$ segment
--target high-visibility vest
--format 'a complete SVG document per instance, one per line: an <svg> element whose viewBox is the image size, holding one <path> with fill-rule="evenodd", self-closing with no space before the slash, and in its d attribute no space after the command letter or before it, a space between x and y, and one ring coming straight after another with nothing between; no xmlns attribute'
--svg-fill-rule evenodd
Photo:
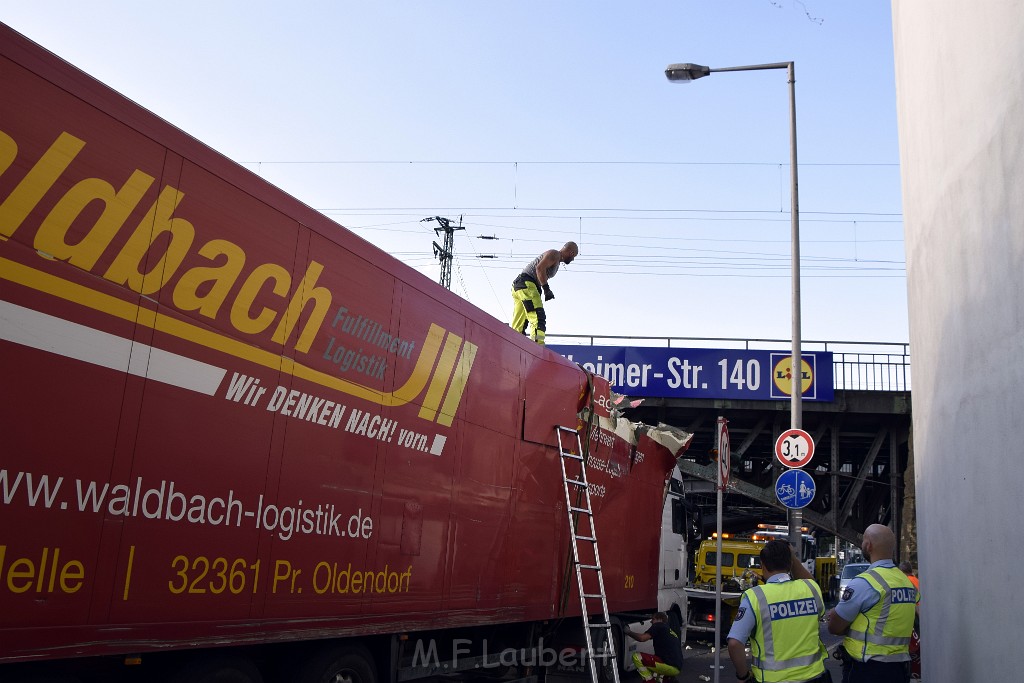
<svg viewBox="0 0 1024 683"><path fill-rule="evenodd" d="M824 673L827 654L819 635L819 616L824 613L824 604L818 587L812 580L802 579L761 585L747 590L745 594L755 615L756 625L750 636L752 664L755 680L771 683L783 681L808 681Z"/></svg>
<svg viewBox="0 0 1024 683"><path fill-rule="evenodd" d="M878 602L867 611L857 615L851 624L842 645L852 658L857 661L897 662L910 660L909 647L918 597L918 592L903 572L895 567L876 567L859 574L880 596Z"/></svg>

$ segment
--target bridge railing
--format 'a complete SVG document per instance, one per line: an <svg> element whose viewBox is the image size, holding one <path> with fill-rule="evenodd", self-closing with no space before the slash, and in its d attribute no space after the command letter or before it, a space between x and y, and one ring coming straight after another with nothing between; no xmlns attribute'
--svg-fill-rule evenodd
<svg viewBox="0 0 1024 683"><path fill-rule="evenodd" d="M909 343L801 340L801 351L824 351L833 353L833 381L836 390L909 391L912 387ZM547 334L546 343L588 346L634 346L682 348L741 349L767 349L778 351L791 349L791 341L787 339L761 339L682 337L621 336L559 334Z"/></svg>

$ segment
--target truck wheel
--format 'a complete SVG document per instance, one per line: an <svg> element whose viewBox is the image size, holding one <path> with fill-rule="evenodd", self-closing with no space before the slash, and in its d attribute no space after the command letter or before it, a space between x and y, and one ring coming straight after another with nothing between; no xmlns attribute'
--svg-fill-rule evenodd
<svg viewBox="0 0 1024 683"><path fill-rule="evenodd" d="M621 673L624 669L625 656L622 631L618 626L611 629L616 656L614 659L598 659L599 674L598 679L599 683L609 683L621 678ZM618 669L618 671L613 671L613 669Z"/></svg>
<svg viewBox="0 0 1024 683"><path fill-rule="evenodd" d="M246 659L238 657L213 657L215 658L194 660L175 673L168 679L169 683L262 683L263 679L259 671L253 663Z"/></svg>
<svg viewBox="0 0 1024 683"><path fill-rule="evenodd" d="M375 683L377 676L373 659L367 650L360 646L344 646L325 650L306 663L299 671L293 683Z"/></svg>
<svg viewBox="0 0 1024 683"><path fill-rule="evenodd" d="M685 648L687 640L687 623L682 617L681 610L678 605L674 604L669 611L670 623L677 631L680 637L680 642L681 648Z"/></svg>

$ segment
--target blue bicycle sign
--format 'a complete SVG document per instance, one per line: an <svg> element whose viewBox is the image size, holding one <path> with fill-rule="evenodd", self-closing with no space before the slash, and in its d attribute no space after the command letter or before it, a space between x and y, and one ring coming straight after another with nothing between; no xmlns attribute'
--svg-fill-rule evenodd
<svg viewBox="0 0 1024 683"><path fill-rule="evenodd" d="M815 483L807 472L797 469L792 469L783 473L776 482L775 489L778 500L786 507L792 509L798 509L806 507L813 500L815 493Z"/></svg>

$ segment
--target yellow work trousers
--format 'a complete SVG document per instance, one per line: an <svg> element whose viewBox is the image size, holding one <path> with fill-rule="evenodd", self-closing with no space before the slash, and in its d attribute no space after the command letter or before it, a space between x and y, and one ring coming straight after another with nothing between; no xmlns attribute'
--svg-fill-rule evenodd
<svg viewBox="0 0 1024 683"><path fill-rule="evenodd" d="M515 283L512 291L513 307L511 327L522 334L527 334L532 340L541 345L545 343L546 316L544 311L542 293L534 282L528 280ZM526 332L529 325L529 333Z"/></svg>
<svg viewBox="0 0 1024 683"><path fill-rule="evenodd" d="M632 656L633 663L642 679L646 681L652 680L656 678L660 680L664 677L673 677L680 673L679 669L662 661L658 657L645 653L634 652Z"/></svg>

